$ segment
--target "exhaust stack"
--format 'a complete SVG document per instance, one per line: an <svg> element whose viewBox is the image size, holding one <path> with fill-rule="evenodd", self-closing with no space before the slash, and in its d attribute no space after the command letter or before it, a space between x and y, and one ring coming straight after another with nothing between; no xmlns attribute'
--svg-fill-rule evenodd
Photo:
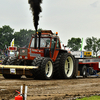
<svg viewBox="0 0 100 100"><path fill-rule="evenodd" d="M35 50L37 47L37 31L35 34L34 46Z"/></svg>
<svg viewBox="0 0 100 100"><path fill-rule="evenodd" d="M40 42L41 36L41 32L39 32L38 36L39 34L39 38L38 47L39 50L40 48Z"/></svg>

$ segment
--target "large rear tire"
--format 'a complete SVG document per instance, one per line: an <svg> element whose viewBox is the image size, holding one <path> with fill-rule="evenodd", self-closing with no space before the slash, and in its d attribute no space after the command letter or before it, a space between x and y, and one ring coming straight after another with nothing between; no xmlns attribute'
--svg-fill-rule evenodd
<svg viewBox="0 0 100 100"><path fill-rule="evenodd" d="M74 57L70 54L69 53L63 53L59 56L61 58L59 59L59 64L57 64L55 68L56 69L54 73L56 76L53 77L60 78L60 79L70 79L70 78L73 78L74 74L75 74L75 71L74 70L75 70L75 66L74 65L75 64L75 60ZM57 72L57 74L55 74ZM57 75L57 74L59 74Z"/></svg>
<svg viewBox="0 0 100 100"><path fill-rule="evenodd" d="M53 78L55 79L59 79L61 77L60 74L60 70L59 65L60 67L59 63L60 65L61 54L59 54L58 57L57 57L55 62L54 63L54 69Z"/></svg>
<svg viewBox="0 0 100 100"><path fill-rule="evenodd" d="M35 66L39 66L39 68L34 70L33 69L33 73L34 79L41 79L45 80L46 79L47 80L52 79L53 73L53 63L51 59L52 58L48 58L44 57L45 58L37 57L39 58L35 58L33 62L34 67Z"/></svg>

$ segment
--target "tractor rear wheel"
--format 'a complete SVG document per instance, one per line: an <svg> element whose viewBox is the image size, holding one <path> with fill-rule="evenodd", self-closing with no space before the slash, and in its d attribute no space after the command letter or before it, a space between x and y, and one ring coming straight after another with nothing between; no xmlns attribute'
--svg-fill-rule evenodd
<svg viewBox="0 0 100 100"><path fill-rule="evenodd" d="M52 78L53 74L53 63L51 59L52 58L45 58L47 57L41 58L43 57L37 57L39 58L35 58L33 62L34 67L35 66L39 66L39 68L34 70L33 69L33 73L34 79L44 79L48 80Z"/></svg>
<svg viewBox="0 0 100 100"><path fill-rule="evenodd" d="M61 79L66 79L73 78L74 74L75 74L74 69L75 71L75 67L74 63L75 65L75 60L73 56L71 54L67 53L62 53L60 56L59 55L60 59L58 64L56 68L58 69L54 70L55 72L53 73L57 72L56 76L53 76ZM57 74L58 74L58 75L57 76Z"/></svg>
<svg viewBox="0 0 100 100"><path fill-rule="evenodd" d="M59 65L60 67L59 63L60 65L61 54L59 54L55 62L54 63L54 69L53 78L55 79L59 79L61 77L60 74L60 70Z"/></svg>

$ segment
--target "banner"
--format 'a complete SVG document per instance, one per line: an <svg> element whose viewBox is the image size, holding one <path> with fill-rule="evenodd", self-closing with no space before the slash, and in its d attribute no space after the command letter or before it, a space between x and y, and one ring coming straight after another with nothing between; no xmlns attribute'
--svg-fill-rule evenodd
<svg viewBox="0 0 100 100"><path fill-rule="evenodd" d="M14 47L14 38L13 38L10 45L12 46L10 47Z"/></svg>

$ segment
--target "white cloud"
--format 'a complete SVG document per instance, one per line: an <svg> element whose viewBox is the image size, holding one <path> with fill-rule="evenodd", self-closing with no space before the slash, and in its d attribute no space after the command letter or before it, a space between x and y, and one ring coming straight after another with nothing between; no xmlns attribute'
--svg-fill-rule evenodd
<svg viewBox="0 0 100 100"><path fill-rule="evenodd" d="M89 4L93 7L97 7L97 6L99 2L97 1L95 2L91 4Z"/></svg>

